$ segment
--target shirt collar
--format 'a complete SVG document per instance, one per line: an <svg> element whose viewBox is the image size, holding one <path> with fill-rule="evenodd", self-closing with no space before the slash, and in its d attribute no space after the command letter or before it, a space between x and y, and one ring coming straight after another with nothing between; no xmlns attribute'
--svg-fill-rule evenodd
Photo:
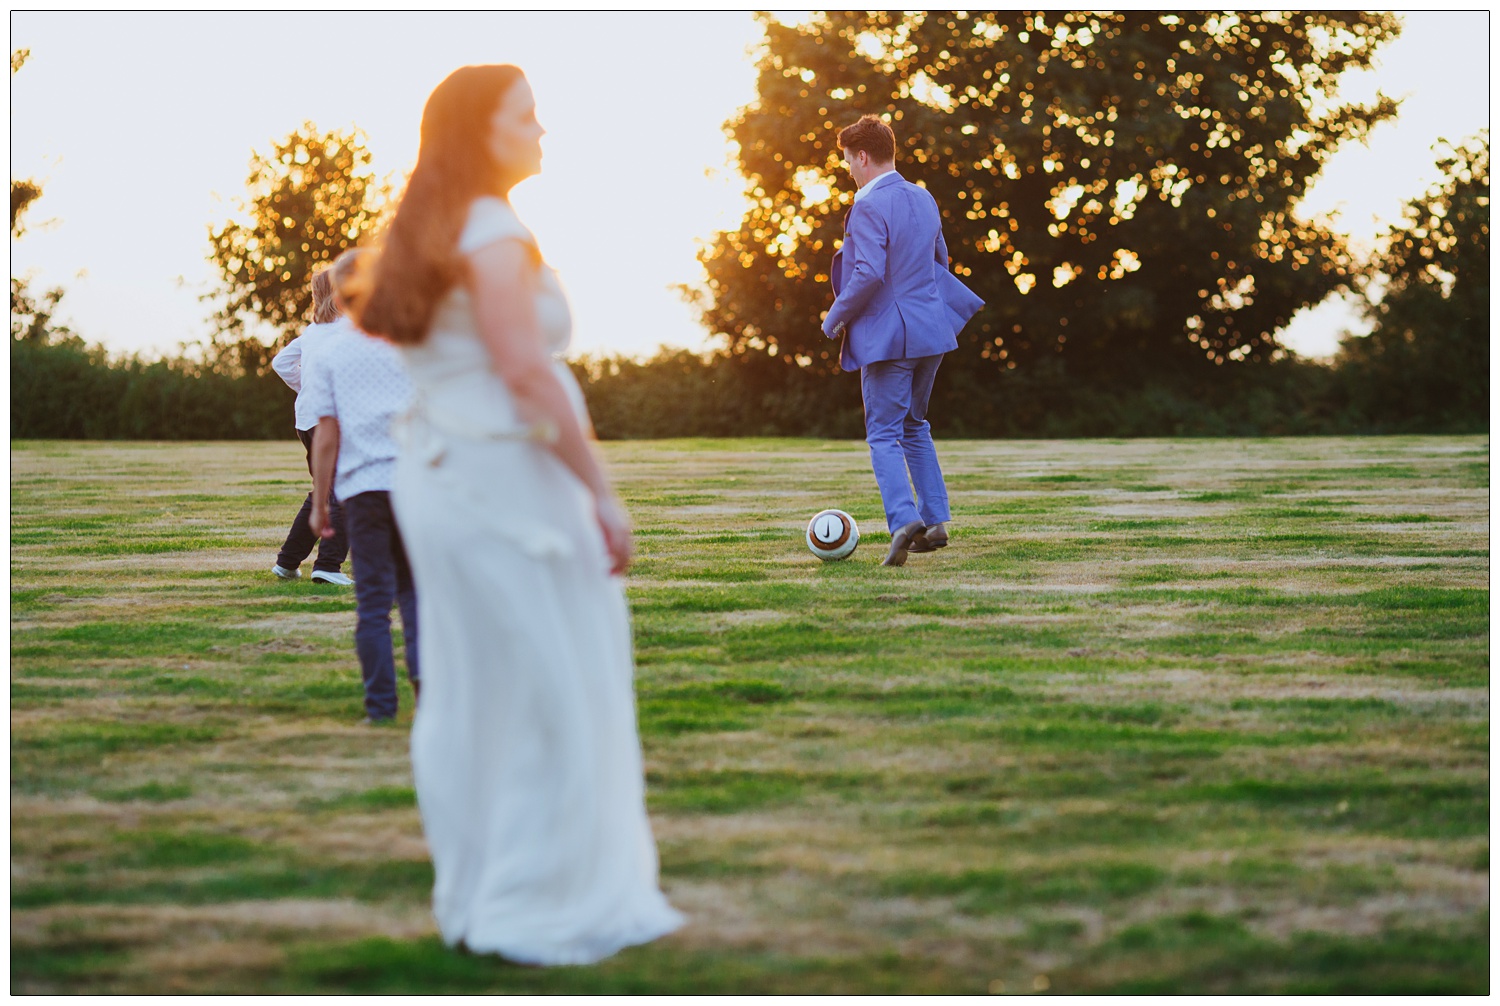
<svg viewBox="0 0 1500 1006"><path fill-rule="evenodd" d="M888 179L900 179L898 171L893 170L884 173L857 190L854 196L854 203L858 202L877 186L880 185Z"/></svg>

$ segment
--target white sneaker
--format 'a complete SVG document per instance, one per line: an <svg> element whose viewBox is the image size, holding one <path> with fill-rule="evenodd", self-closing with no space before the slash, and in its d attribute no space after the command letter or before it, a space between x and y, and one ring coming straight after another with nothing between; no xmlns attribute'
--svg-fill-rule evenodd
<svg viewBox="0 0 1500 1006"><path fill-rule="evenodd" d="M350 586L354 583L350 577L337 571L330 571L314 570L310 578L314 582L343 586Z"/></svg>
<svg viewBox="0 0 1500 1006"><path fill-rule="evenodd" d="M286 569L277 564L271 568L271 572L277 577L284 580L294 580L300 578L301 574L300 569Z"/></svg>

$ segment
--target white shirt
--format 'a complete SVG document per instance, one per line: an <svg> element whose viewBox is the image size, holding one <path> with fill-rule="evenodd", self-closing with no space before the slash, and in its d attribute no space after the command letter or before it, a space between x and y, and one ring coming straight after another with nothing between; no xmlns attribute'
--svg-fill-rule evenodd
<svg viewBox="0 0 1500 1006"><path fill-rule="evenodd" d="M310 430L317 425L318 417L307 408L302 393L302 376L310 356L317 347L321 347L329 335L352 327L352 323L342 316L332 322L311 324L276 355L271 362L272 368L298 396L294 405L294 416L295 428L300 431Z"/></svg>
<svg viewBox="0 0 1500 1006"><path fill-rule="evenodd" d="M397 449L391 430L392 419L409 409L414 388L399 352L391 343L366 335L351 324L323 338L315 354L303 365L301 398L305 398L309 413L318 419L331 416L339 422L340 440L334 485L334 495L343 502L362 492L391 490Z"/></svg>
<svg viewBox="0 0 1500 1006"><path fill-rule="evenodd" d="M893 169L878 176L858 189L854 196L855 204L868 194L872 189L881 184L888 179L900 179L899 173Z"/></svg>

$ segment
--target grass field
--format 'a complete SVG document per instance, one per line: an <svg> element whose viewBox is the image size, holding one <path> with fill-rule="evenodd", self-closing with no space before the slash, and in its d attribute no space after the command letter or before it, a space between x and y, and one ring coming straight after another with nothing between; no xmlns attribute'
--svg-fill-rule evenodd
<svg viewBox="0 0 1500 1006"><path fill-rule="evenodd" d="M678 934L595 967L534 970L445 951L428 914L430 875L406 757L407 691L399 729L363 728L350 591L269 577L276 548L307 487L299 445L15 442L12 453L12 992L480 991L1481 992L1488 991L1488 438L1395 438L940 443L955 508L951 547L892 570L877 565L888 541L862 444L791 440L619 442L604 446L637 523L639 558L628 581L637 641L639 713L665 890L693 921ZM849 562L819 564L801 542L806 519L827 505L852 511L866 538Z"/></svg>

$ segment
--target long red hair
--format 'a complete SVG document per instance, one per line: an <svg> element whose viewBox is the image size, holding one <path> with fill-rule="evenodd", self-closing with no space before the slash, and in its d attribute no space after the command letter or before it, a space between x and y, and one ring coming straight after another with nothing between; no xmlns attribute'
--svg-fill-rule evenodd
<svg viewBox="0 0 1500 1006"><path fill-rule="evenodd" d="M435 89L424 106L418 160L377 255L367 256L350 280L341 283L339 293L360 329L399 344L414 345L426 338L438 301L466 276L466 266L456 247L473 200L484 194L502 195L495 165L486 141L491 129L490 121L503 96L524 76L514 65L473 65L455 70Z"/></svg>

